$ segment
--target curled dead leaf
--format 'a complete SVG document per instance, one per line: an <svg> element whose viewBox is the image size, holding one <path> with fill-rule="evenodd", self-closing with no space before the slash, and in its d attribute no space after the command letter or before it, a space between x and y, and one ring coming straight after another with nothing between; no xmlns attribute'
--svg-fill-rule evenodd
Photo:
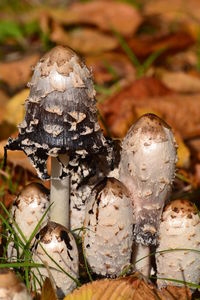
<svg viewBox="0 0 200 300"><path fill-rule="evenodd" d="M151 54L161 49L163 49L163 53L161 54L175 53L183 50L194 44L194 40L192 36L187 32L175 32L177 33L164 34L157 36L152 36L148 35L141 37L135 37L129 40L128 43L130 47L137 57L145 58L147 57Z"/></svg>

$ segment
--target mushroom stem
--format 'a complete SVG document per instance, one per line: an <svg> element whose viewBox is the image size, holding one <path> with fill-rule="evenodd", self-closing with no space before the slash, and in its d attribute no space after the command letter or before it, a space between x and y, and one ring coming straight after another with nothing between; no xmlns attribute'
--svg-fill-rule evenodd
<svg viewBox="0 0 200 300"><path fill-rule="evenodd" d="M132 261L135 265L136 269L140 272L146 277L149 278L150 274L150 250L149 246L146 246L141 244L135 243L133 246L134 249L133 250L134 255L132 259Z"/></svg>
<svg viewBox="0 0 200 300"><path fill-rule="evenodd" d="M66 154L60 154L59 157L51 157L51 181L50 202L51 207L50 210L50 220L54 222L58 223L66 227L67 228L69 228L69 195L70 191L69 176L66 177L62 179L58 178L61 174L62 170L62 164L66 167L67 167L69 160L69 156Z"/></svg>

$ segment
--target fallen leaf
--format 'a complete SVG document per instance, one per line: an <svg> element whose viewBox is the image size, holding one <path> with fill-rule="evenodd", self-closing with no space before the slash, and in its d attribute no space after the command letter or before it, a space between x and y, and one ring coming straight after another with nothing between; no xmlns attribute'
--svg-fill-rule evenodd
<svg viewBox="0 0 200 300"><path fill-rule="evenodd" d="M193 75L189 73L179 72L169 72L163 69L160 69L156 71L156 76L169 88L177 92L184 93L195 93L200 92L200 77L194 76Z"/></svg>
<svg viewBox="0 0 200 300"><path fill-rule="evenodd" d="M177 152L178 160L176 164L177 167L179 168L183 168L188 169L190 166L191 161L190 158L190 154L191 156L190 150L184 142L180 135L177 132L175 135L175 139L177 143L178 147Z"/></svg>
<svg viewBox="0 0 200 300"><path fill-rule="evenodd" d="M146 112L159 114L158 115L162 118L175 130L177 130L183 139L191 138L200 135L200 94L188 95L183 95L172 93L160 83L154 79L150 78L146 79L143 78L135 81L128 87L122 89L118 94L113 96L108 99L103 104L99 104L99 110L112 134L117 137L121 137L125 135L129 127L129 123L124 116L128 109L131 114L132 118L136 117L141 114L141 110ZM119 120L120 119L123 127L127 129L122 135ZM156 87L160 86L160 90L152 92L154 88L153 83ZM144 97L146 92L146 98ZM116 121L117 127L115 124Z"/></svg>
<svg viewBox="0 0 200 300"><path fill-rule="evenodd" d="M89 25L96 26L100 29L106 31L110 31L115 30L119 32L125 36L132 36L142 22L142 18L140 14L137 9L130 5L126 3L122 3L114 1L107 1L92 1L85 3L76 3L72 5L67 9L57 10L56 9L48 11L51 17L58 22L66 25L79 24L84 24Z"/></svg>
<svg viewBox="0 0 200 300"><path fill-rule="evenodd" d="M113 36L103 33L100 31L96 29L84 28L77 28L73 30L67 31L62 28L59 24L54 22L50 36L50 37L52 41L62 45L69 46L75 50L84 54L88 54L93 53L91 54L99 53L107 51L110 51L114 49L118 46L118 42L116 38Z"/></svg>
<svg viewBox="0 0 200 300"><path fill-rule="evenodd" d="M136 119L139 113L136 113L135 108L135 103L139 102L141 98L161 96L171 93L169 89L163 85L160 81L150 77L145 77L138 80L133 81L131 84L125 87L117 94L112 96L104 102L99 104L98 105L100 112L110 131L114 137L123 137L126 133L129 128ZM144 113L149 111L147 110L142 112ZM156 114L156 108L154 112Z"/></svg>
<svg viewBox="0 0 200 300"><path fill-rule="evenodd" d="M144 7L144 13L146 16L151 15L161 15L163 19L168 20L175 20L182 19L184 15L190 17L190 20L195 20L200 22L200 4L199 0L181 1L183 0L170 0L166 1L160 0L153 0L146 2L146 3Z"/></svg>
<svg viewBox="0 0 200 300"><path fill-rule="evenodd" d="M194 38L187 32L175 32L177 33L164 34L156 36L144 35L146 36L140 37L135 37L129 40L128 43L129 47L131 48L135 55L141 58L145 58L149 56L151 54L163 48L163 52L161 56L171 53L175 53L183 50L194 44Z"/></svg>
<svg viewBox="0 0 200 300"><path fill-rule="evenodd" d="M53 285L48 277L47 276L42 287L42 292L40 300L58 300L57 296L56 295L55 289L54 289Z"/></svg>
<svg viewBox="0 0 200 300"><path fill-rule="evenodd" d="M156 287L151 284L146 283L144 280L140 279L135 276L127 276L129 277L114 279L106 279L94 281L92 283L84 284L81 288L77 289L72 293L66 296L63 300L94 300L110 300L112 297L112 300L155 300L159 299L164 300L175 300L173 299L182 300L191 300L191 292L185 287L181 288L175 287L163 290L162 292L156 289Z"/></svg>
<svg viewBox="0 0 200 300"><path fill-rule="evenodd" d="M16 126L23 121L25 109L24 106L25 101L28 97L29 93L29 89L24 89L9 100L6 106L5 110L5 114L3 120L11 124Z"/></svg>
<svg viewBox="0 0 200 300"><path fill-rule="evenodd" d="M39 54L31 54L33 55L26 56L20 59L14 61L2 62L0 64L0 80L5 82L6 83L13 89L17 88L18 87L26 85L32 73L31 67L33 67L37 62L39 58Z"/></svg>
<svg viewBox="0 0 200 300"><path fill-rule="evenodd" d="M93 72L94 80L99 84L107 83L116 79L116 77L125 79L127 81L131 81L135 78L136 74L135 69L130 61L127 57L127 56L114 52L109 52L111 53L104 53L100 55L96 56L89 56L85 59L87 66L91 68Z"/></svg>

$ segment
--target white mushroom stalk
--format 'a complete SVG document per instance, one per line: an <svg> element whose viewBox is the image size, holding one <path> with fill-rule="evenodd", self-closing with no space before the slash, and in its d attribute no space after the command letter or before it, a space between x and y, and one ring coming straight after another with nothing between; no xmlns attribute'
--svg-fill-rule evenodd
<svg viewBox="0 0 200 300"><path fill-rule="evenodd" d="M47 222L49 218L47 211L49 207L49 192L42 184L36 183L31 183L24 187L23 189L17 197L13 204L11 213L12 217L11 221L13 228L20 238L23 243L26 244L26 240L28 242L34 232L35 228L39 224L38 230L42 228ZM14 260L17 254L13 240L8 247L8 259ZM32 246L34 240L34 236L30 244ZM23 249L19 249L20 254ZM21 231L24 234L21 237ZM20 230L19 232L18 227ZM41 222L41 224L38 223Z"/></svg>
<svg viewBox="0 0 200 300"><path fill-rule="evenodd" d="M50 211L50 216L51 220L59 223L69 228L69 181L65 177L70 175L71 169L80 164L85 160L95 163L93 158L100 154L104 154L105 160L109 165L111 162L112 150L111 143L105 139L98 123L95 93L91 73L83 62L75 52L68 48L57 46L43 56L35 67L32 79L29 84L30 88L30 94L26 102L26 112L24 120L19 126L19 133L16 139L9 138L7 145L5 147L5 159L7 150L23 150L37 170L38 174L41 179L49 179L46 164L48 156L53 157L52 164L56 171L52 170L51 191L50 200L53 204Z"/></svg>
<svg viewBox="0 0 200 300"><path fill-rule="evenodd" d="M177 159L176 152L176 145L173 134L169 126L158 117L152 114L146 114L141 117L129 130L122 143L121 159L120 164L120 175L119 179L124 183L129 190L132 196L132 200L134 204L134 211L136 219L136 223L134 229L135 241L144 245L155 245L156 243L157 231L159 227L160 219L164 204L168 198L170 193L175 174L175 164Z"/></svg>
<svg viewBox="0 0 200 300"><path fill-rule="evenodd" d="M128 188L131 195L134 206L134 212L136 220L134 231L134 239L140 249L139 243L148 248L144 252L144 247L142 247L142 253L137 249L136 261L141 259L144 253L148 253L150 245L156 245L157 241L157 234L159 227L161 214L166 200L168 199L171 189L175 174L175 166L177 158L176 153L176 145L173 134L169 126L158 117L152 114L146 114L141 117L129 130L122 142L121 158L119 168L119 178L126 186ZM148 276L149 271L143 274Z"/></svg>
<svg viewBox="0 0 200 300"><path fill-rule="evenodd" d="M157 282L159 289L168 285L184 286L186 282L197 284L199 284L200 272L200 221L199 215L193 204L187 200L176 200L167 205L163 213L159 231L159 245L157 249L156 259L157 271L157 275L158 279ZM180 280L182 283L170 281L170 279ZM167 278L163 280L160 278Z"/></svg>
<svg viewBox="0 0 200 300"><path fill-rule="evenodd" d="M31 300L32 298L28 292L25 286L17 277L14 272L8 269L5 269L1 268L0 271L0 299L3 300Z"/></svg>
<svg viewBox="0 0 200 300"><path fill-rule="evenodd" d="M130 265L133 240L133 216L132 205L129 193L125 186L115 178L108 178L103 182L96 186L89 201L86 211L86 216L84 226L85 226L85 230L83 238L83 244L85 251L85 255L89 264L89 265L94 273L105 276L114 277L120 275L125 268Z"/></svg>
<svg viewBox="0 0 200 300"><path fill-rule="evenodd" d="M41 282L41 275L44 280L46 276L49 277L49 271L50 273L56 288L58 298L63 299L64 295L70 293L76 286L78 282L78 251L75 240L71 233L64 227L58 224L53 222L49 222L39 233L37 236L37 240L34 246L32 259L36 263L43 263L45 268L33 269L34 277L39 279ZM40 290L37 280L35 279L36 287Z"/></svg>

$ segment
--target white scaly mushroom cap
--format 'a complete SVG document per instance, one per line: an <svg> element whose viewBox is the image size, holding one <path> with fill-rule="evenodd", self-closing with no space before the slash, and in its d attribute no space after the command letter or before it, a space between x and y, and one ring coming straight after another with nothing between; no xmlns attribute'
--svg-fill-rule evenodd
<svg viewBox="0 0 200 300"><path fill-rule="evenodd" d="M132 204L126 187L116 179L112 178L108 178L108 179L96 187L92 194L86 210L85 226L86 228L84 234L83 243L87 260L91 268L96 274L113 277L118 276L126 266L130 264L133 239L133 219Z"/></svg>
<svg viewBox="0 0 200 300"><path fill-rule="evenodd" d="M119 179L124 183L129 190L131 194L135 209L136 223L134 230L135 239L137 243L141 243L144 245L156 244L156 240L157 230L159 226L160 218L164 204L169 195L174 177L175 171L175 164L177 159L176 152L176 146L173 134L169 126L158 117L152 114L146 114L141 117L129 130L122 143L121 159L119 169L120 167L120 175Z"/></svg>
<svg viewBox="0 0 200 300"><path fill-rule="evenodd" d="M49 193L47 189L41 184L37 183L31 183L25 186L14 202L13 205L11 214L13 219L23 233L27 241L30 237L38 223L41 219L49 206ZM12 260L16 256L16 252L13 246L15 245L11 242L8 248L8 258ZM40 229L47 223L48 219L48 213L44 218L42 224L41 222ZM13 229L17 232L24 243L25 242L18 231L15 225L13 223Z"/></svg>
<svg viewBox="0 0 200 300"><path fill-rule="evenodd" d="M17 277L14 272L8 269L0 269L0 299L3 300L30 300L32 299L27 290L25 286Z"/></svg>
<svg viewBox="0 0 200 300"><path fill-rule="evenodd" d="M192 249L200 251L200 219L197 211L192 203L187 200L176 200L167 205L163 213L159 233L159 245L156 252L177 248L181 249ZM181 251L175 251L159 253L156 254L157 274L157 278L166 278L180 280L197 284L199 284L200 274L200 253L188 250ZM157 282L159 289L167 285L182 285L180 283L164 280L159 279Z"/></svg>
<svg viewBox="0 0 200 300"><path fill-rule="evenodd" d="M33 254L33 261L37 263L45 263L47 265L52 276L57 290L57 294L59 298L71 292L76 286L75 280L73 280L62 271L59 268L52 260L52 259L62 268L74 278L77 279L79 271L78 270L79 259L78 258L78 251L75 240L71 233L64 227L58 224L53 222L49 222L39 233L37 237L38 239L34 247ZM40 279L40 273L44 279L44 277L49 277L47 268L40 268L38 273L37 269L33 270L36 277ZM45 251L47 252L50 257L46 255Z"/></svg>

